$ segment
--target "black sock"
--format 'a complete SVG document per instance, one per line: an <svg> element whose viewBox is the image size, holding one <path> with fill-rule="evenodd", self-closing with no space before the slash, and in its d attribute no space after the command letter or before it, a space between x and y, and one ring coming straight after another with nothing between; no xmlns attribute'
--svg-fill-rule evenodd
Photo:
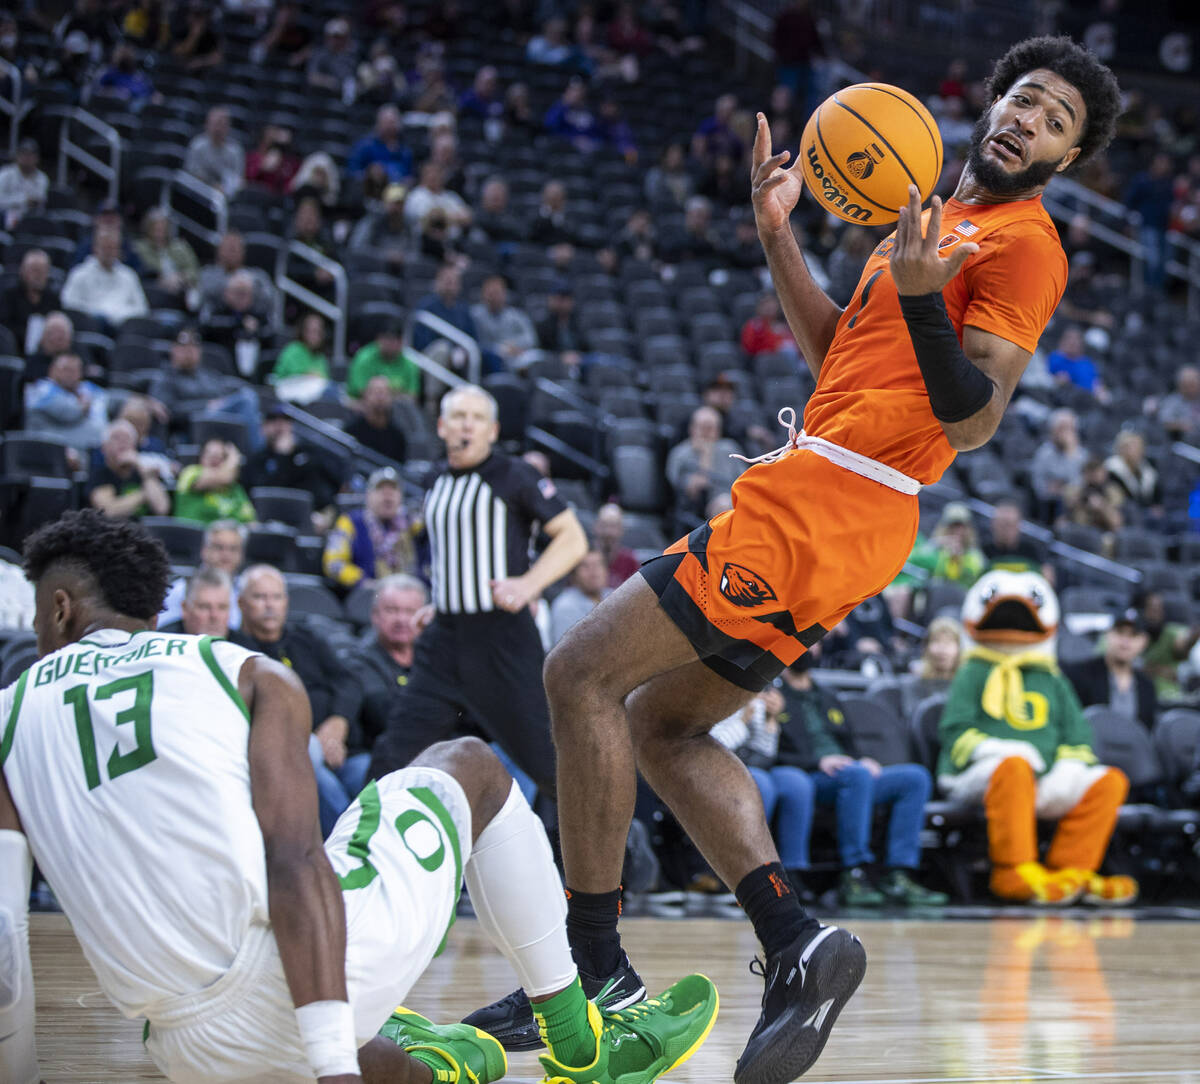
<svg viewBox="0 0 1200 1084"><path fill-rule="evenodd" d="M568 937L576 964L582 970L595 977L606 977L616 970L620 962L621 945L617 927L621 909L621 889L603 893L584 893L568 888L566 892L568 905L566 925Z"/></svg>
<svg viewBox="0 0 1200 1084"><path fill-rule="evenodd" d="M814 930L819 924L805 913L793 891L781 863L775 862L759 866L745 876L735 890L736 897L753 926L766 954L770 956L789 946L810 924Z"/></svg>

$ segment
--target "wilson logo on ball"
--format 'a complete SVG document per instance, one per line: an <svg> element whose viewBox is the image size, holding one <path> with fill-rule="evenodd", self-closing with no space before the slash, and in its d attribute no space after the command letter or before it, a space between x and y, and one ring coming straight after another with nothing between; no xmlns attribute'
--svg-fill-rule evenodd
<svg viewBox="0 0 1200 1084"><path fill-rule="evenodd" d="M849 155L846 160L847 172L856 179L863 180L869 178L874 171L876 162L882 160L884 154L877 144L872 144L861 151L857 151Z"/></svg>

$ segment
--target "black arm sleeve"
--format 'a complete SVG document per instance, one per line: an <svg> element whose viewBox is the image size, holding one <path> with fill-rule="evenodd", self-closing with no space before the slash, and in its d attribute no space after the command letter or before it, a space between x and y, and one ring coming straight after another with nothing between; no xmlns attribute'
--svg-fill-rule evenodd
<svg viewBox="0 0 1200 1084"><path fill-rule="evenodd" d="M957 335L949 319L941 292L922 295L899 295L900 305L930 399L933 414L938 421L950 423L963 421L988 405L994 391L994 383L967 358L959 343Z"/></svg>

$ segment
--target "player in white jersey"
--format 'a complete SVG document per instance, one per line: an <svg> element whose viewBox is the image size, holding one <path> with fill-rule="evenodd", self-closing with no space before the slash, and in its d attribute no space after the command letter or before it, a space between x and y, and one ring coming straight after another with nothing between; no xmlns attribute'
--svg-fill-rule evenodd
<svg viewBox="0 0 1200 1084"><path fill-rule="evenodd" d="M311 722L306 693L292 671L259 655L212 638L158 633L154 626L169 579L165 550L143 528L89 511L68 514L32 536L26 544L26 572L36 588L39 660L0 695L0 1081L22 1084L38 1082L27 908L32 859L50 880L105 993L126 1016L147 1019L146 1049L167 1078L180 1083L286 1081L487 1084L507 1070L502 1046L485 1033L461 1024L439 1026L397 1005L444 942L464 875L481 925L512 964L532 997L549 1050L542 1063L555 1081L644 1084L684 1061L707 1036L717 1013L716 990L703 976L688 976L648 1003L601 1009L584 998L565 937L563 892L541 825L490 749L472 739L433 746L408 768L368 785L321 845L315 784L307 751Z"/></svg>

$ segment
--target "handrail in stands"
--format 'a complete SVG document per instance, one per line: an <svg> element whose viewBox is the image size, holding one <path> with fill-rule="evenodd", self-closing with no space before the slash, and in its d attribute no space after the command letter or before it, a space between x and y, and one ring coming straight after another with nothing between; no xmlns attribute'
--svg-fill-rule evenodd
<svg viewBox="0 0 1200 1084"><path fill-rule="evenodd" d="M22 100L23 81L19 68L15 65L0 58L0 75L7 75L11 81L12 93L10 98L0 95L0 111L10 118L9 157L15 157L19 136L20 123L34 106L33 100Z"/></svg>
<svg viewBox="0 0 1200 1084"><path fill-rule="evenodd" d="M466 384L466 380L409 343L403 347L405 355L416 364L418 368L427 374L436 378L451 388Z"/></svg>
<svg viewBox="0 0 1200 1084"><path fill-rule="evenodd" d="M275 284L281 292L293 297L331 322L333 326L333 341L332 360L339 365L346 359L346 348L348 289L348 277L342 265L302 242L292 240L278 250L275 277ZM334 279L335 301L331 302L289 277L286 270L288 256L294 256L330 274Z"/></svg>
<svg viewBox="0 0 1200 1084"><path fill-rule="evenodd" d="M57 183L61 186L67 183L68 161L74 161L107 182L109 201L117 201L119 193L122 140L116 129L82 108L74 107L52 107L45 111L47 116L61 117L63 122L60 129L57 171ZM70 122L77 122L100 136L107 144L112 156L111 163L106 163L72 140L70 134Z"/></svg>
<svg viewBox="0 0 1200 1084"><path fill-rule="evenodd" d="M536 377L534 383L535 388L559 400L569 408L594 417L598 416L599 412L595 405L566 388L559 382L546 377Z"/></svg>
<svg viewBox="0 0 1200 1084"><path fill-rule="evenodd" d="M228 215L227 201L222 191L209 185L182 169L178 169L170 172L163 185L161 203L172 222L215 248L227 229ZM213 212L215 223L212 228L202 224L173 205L173 196L176 189L182 189L193 199L208 206Z"/></svg>
<svg viewBox="0 0 1200 1084"><path fill-rule="evenodd" d="M604 463L580 451L554 435L537 426L526 426L526 437L531 443L559 455L589 473L594 481L598 479L602 481L609 479L611 475L610 468Z"/></svg>
<svg viewBox="0 0 1200 1084"><path fill-rule="evenodd" d="M416 325L421 324L436 332L439 337L444 338L463 348L467 354L467 383L479 384L482 372L482 355L479 345L475 340L460 329L425 309L418 309L411 314L405 328L403 341L406 349L412 350L412 334ZM422 354L432 364L436 364L428 355Z"/></svg>

